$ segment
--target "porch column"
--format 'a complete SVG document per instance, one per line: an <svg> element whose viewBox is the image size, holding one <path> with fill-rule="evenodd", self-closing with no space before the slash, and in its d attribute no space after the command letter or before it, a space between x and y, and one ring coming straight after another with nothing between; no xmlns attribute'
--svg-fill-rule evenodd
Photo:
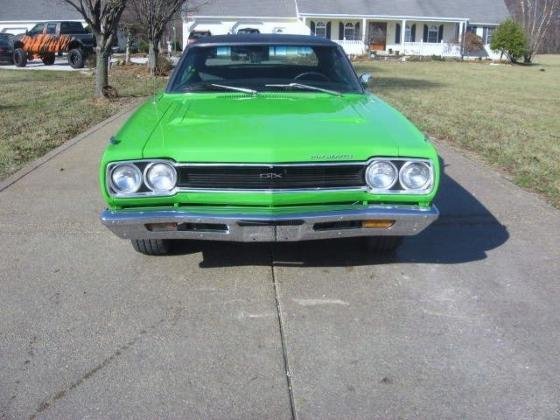
<svg viewBox="0 0 560 420"><path fill-rule="evenodd" d="M464 21L461 21L459 24L459 32L458 43L461 44L462 44L464 33Z"/></svg>
<svg viewBox="0 0 560 420"><path fill-rule="evenodd" d="M363 19L362 20L362 41L365 45L366 41L366 35L367 29L366 25L367 23L365 18Z"/></svg>
<svg viewBox="0 0 560 420"><path fill-rule="evenodd" d="M401 39L402 55L406 55L405 52L405 42L406 36L405 38L406 32L406 21L407 20L403 19L401 25Z"/></svg>

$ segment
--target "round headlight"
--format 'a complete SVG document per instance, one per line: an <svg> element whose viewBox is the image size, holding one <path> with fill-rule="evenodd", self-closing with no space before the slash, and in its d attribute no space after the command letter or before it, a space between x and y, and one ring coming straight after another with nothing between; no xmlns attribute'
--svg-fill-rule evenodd
<svg viewBox="0 0 560 420"><path fill-rule="evenodd" d="M137 192L140 188L142 184L142 174L139 168L132 164L122 164L116 166L111 172L111 183L112 187L116 193L121 193L128 194Z"/></svg>
<svg viewBox="0 0 560 420"><path fill-rule="evenodd" d="M398 173L397 169L393 163L389 161L375 161L367 168L366 175L366 180L369 186L374 189L389 189L393 187L397 181L398 177Z"/></svg>
<svg viewBox="0 0 560 420"><path fill-rule="evenodd" d="M432 181L432 172L430 166L423 162L408 162L401 168L399 177L401 185L407 190L423 190L427 189Z"/></svg>
<svg viewBox="0 0 560 420"><path fill-rule="evenodd" d="M150 166L149 166L146 172L146 184L152 191L165 193L169 192L175 188L177 179L177 174L174 167L165 163L156 163Z"/></svg>

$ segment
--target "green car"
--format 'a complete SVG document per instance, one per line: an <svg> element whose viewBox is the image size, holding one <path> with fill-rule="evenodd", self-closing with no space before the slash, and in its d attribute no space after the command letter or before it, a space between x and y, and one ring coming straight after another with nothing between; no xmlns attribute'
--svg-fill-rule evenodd
<svg viewBox="0 0 560 420"><path fill-rule="evenodd" d="M364 237L369 248L381 252L395 250L403 237L418 234L438 218L438 210L432 203L439 187L440 171L437 152L424 134L397 111L366 90L369 74L358 77L340 46L328 40L311 36L250 34L205 37L187 47L165 91L141 106L112 139L104 152L100 169L100 186L108 207L101 215L102 223L121 238L129 239L137 251L151 255L168 254L173 240L197 240L255 242L297 241L356 237Z"/></svg>

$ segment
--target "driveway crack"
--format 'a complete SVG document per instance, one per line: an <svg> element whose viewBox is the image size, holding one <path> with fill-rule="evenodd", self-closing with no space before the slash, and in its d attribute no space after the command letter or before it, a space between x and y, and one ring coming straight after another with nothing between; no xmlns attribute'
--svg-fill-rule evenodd
<svg viewBox="0 0 560 420"><path fill-rule="evenodd" d="M275 274L274 261L273 248L271 245L271 274L275 300L279 330L281 342L284 367L284 371L286 372L286 377L290 406L291 416L293 420L297 420L297 415L294 398L292 380L292 376L289 361L287 347L287 343L285 331L285 323L280 299L279 286Z"/></svg>

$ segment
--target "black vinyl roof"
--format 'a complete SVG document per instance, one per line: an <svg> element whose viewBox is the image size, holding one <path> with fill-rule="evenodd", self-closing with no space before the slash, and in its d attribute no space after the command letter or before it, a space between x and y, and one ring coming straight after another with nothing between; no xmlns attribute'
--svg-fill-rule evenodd
<svg viewBox="0 0 560 420"><path fill-rule="evenodd" d="M305 35L271 34L238 34L234 35L222 35L202 37L190 46L234 45L257 45L261 44L282 45L313 46L337 46L339 45L327 39L320 37Z"/></svg>

